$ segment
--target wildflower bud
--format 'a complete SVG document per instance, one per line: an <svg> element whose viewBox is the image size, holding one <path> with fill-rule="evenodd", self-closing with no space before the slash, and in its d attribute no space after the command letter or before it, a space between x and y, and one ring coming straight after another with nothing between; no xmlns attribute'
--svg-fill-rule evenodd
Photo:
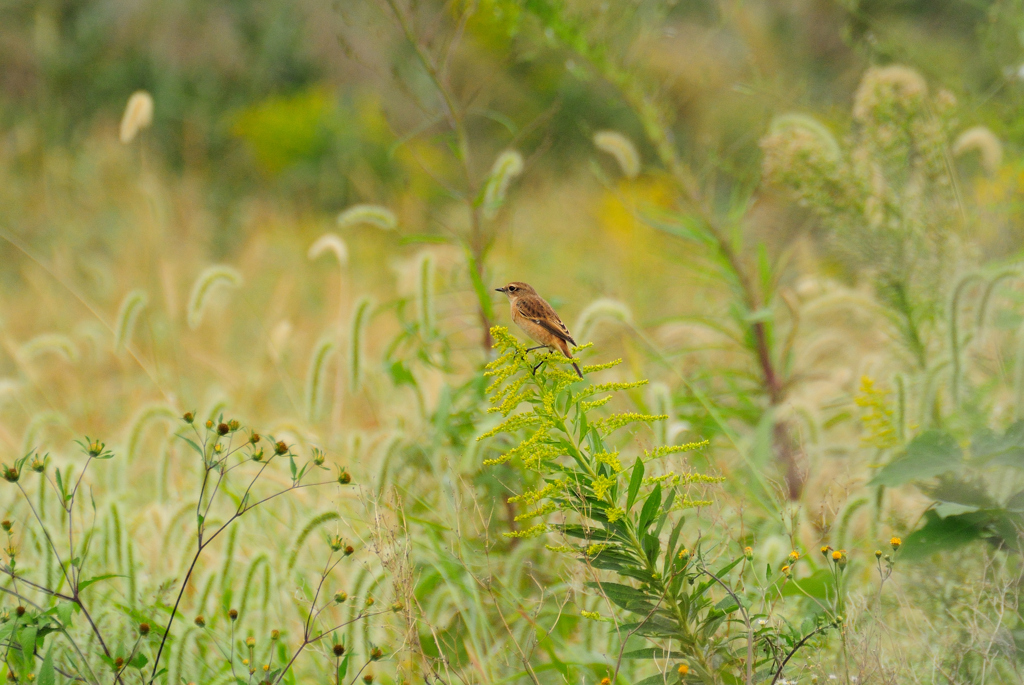
<svg viewBox="0 0 1024 685"><path fill-rule="evenodd" d="M892 537L890 540L890 545L894 551L898 551L902 544L901 538L897 537Z"/></svg>
<svg viewBox="0 0 1024 685"><path fill-rule="evenodd" d="M262 449L251 452L250 459L255 462L261 462L264 456L264 453Z"/></svg>
<svg viewBox="0 0 1024 685"><path fill-rule="evenodd" d="M831 553L831 555L832 561L838 563L842 557L843 556L841 552L841 551L836 550Z"/></svg>
<svg viewBox="0 0 1024 685"><path fill-rule="evenodd" d="M601 685L611 685L611 679L607 677L603 677L601 681Z"/></svg>
<svg viewBox="0 0 1024 685"><path fill-rule="evenodd" d="M192 412L187 412L183 415L183 419L186 423L191 424L194 422L194 413Z"/></svg>
<svg viewBox="0 0 1024 685"><path fill-rule="evenodd" d="M11 532L14 523L6 519L0 522L0 527L6 532Z"/></svg>
<svg viewBox="0 0 1024 685"><path fill-rule="evenodd" d="M276 629L275 629L271 631L271 640L274 641L278 640L280 636L280 631Z"/></svg>
<svg viewBox="0 0 1024 685"><path fill-rule="evenodd" d="M269 671L270 667L270 665L268 664L264 664L263 667L262 666L264 672L265 672Z"/></svg>
<svg viewBox="0 0 1024 685"><path fill-rule="evenodd" d="M335 593L334 597L334 601L338 604L342 604L346 601L348 597L347 593L339 591Z"/></svg>
<svg viewBox="0 0 1024 685"><path fill-rule="evenodd" d="M876 559L880 559L882 556L882 551L880 550L875 550L874 554L876 558Z"/></svg>
<svg viewBox="0 0 1024 685"><path fill-rule="evenodd" d="M16 467L6 467L5 465L2 469L2 475L5 480L11 483L17 483L20 477L20 473Z"/></svg>
<svg viewBox="0 0 1024 685"><path fill-rule="evenodd" d="M370 654L370 661L379 661L383 656L383 651L379 647L375 647Z"/></svg>
<svg viewBox="0 0 1024 685"><path fill-rule="evenodd" d="M848 558L847 554L845 550L840 550L840 557L837 563L840 569L845 568L848 562Z"/></svg>
<svg viewBox="0 0 1024 685"><path fill-rule="evenodd" d="M333 653L336 657L340 657L344 655L345 651L346 651L344 645L340 644L334 644L332 648Z"/></svg>
<svg viewBox="0 0 1024 685"><path fill-rule="evenodd" d="M889 562L893 561L891 555L887 554L885 554L883 558L884 558L884 561Z"/></svg>
<svg viewBox="0 0 1024 685"><path fill-rule="evenodd" d="M247 666L248 664L249 666L249 659L247 658L243 658L242 663Z"/></svg>
<svg viewBox="0 0 1024 685"><path fill-rule="evenodd" d="M351 482L351 476L346 470L342 470L338 476L338 480L339 484L346 485Z"/></svg>
<svg viewBox="0 0 1024 685"><path fill-rule="evenodd" d="M6 678L8 682L17 682L17 676L13 670L9 671L8 670L7 678Z"/></svg>
<svg viewBox="0 0 1024 685"><path fill-rule="evenodd" d="M246 640L246 646L250 648L251 648L255 647L256 641L255 637L251 636L249 636Z"/></svg>
<svg viewBox="0 0 1024 685"><path fill-rule="evenodd" d="M261 436L257 433L252 433L250 437L250 443L255 444L256 444L261 441Z"/></svg>
<svg viewBox="0 0 1024 685"><path fill-rule="evenodd" d="M341 550L343 546L343 541L341 537L337 535L331 536L328 540L329 545L332 551L336 552Z"/></svg>
<svg viewBox="0 0 1024 685"><path fill-rule="evenodd" d="M275 445L275 455L282 455L288 452L289 449L287 444L283 441L278 441Z"/></svg>
<svg viewBox="0 0 1024 685"><path fill-rule="evenodd" d="M115 669L120 670L124 665L124 660L122 657L118 657L114 659L114 665Z"/></svg>
<svg viewBox="0 0 1024 685"><path fill-rule="evenodd" d="M679 552L678 558L682 561L684 566L688 563L691 555L689 550L686 547Z"/></svg>
<svg viewBox="0 0 1024 685"><path fill-rule="evenodd" d="M393 603L391 608L394 613L398 613L400 612L404 609L404 605L400 602L396 602L394 603Z"/></svg>
<svg viewBox="0 0 1024 685"><path fill-rule="evenodd" d="M138 631L141 636L146 637L150 632L151 628L148 623L143 622L139 624Z"/></svg>
<svg viewBox="0 0 1024 685"><path fill-rule="evenodd" d="M16 607L15 612L18 617L24 616L23 615L27 612L26 608L22 605L20 605Z"/></svg>
<svg viewBox="0 0 1024 685"><path fill-rule="evenodd" d="M17 548L12 544L5 548L4 551L12 560L17 556Z"/></svg>
<svg viewBox="0 0 1024 685"><path fill-rule="evenodd" d="M214 422L211 420L207 420L205 424L206 428L211 430L214 426Z"/></svg>
<svg viewBox="0 0 1024 685"><path fill-rule="evenodd" d="M744 555L747 560L750 561L753 559L753 551L751 547L748 546L744 548Z"/></svg>
<svg viewBox="0 0 1024 685"><path fill-rule="evenodd" d="M200 616L195 617L194 622L196 626L201 628L205 627L206 623L204 617L200 615Z"/></svg>
<svg viewBox="0 0 1024 685"><path fill-rule="evenodd" d="M371 685L374 679L374 677L372 673L367 673L362 678L363 682L367 685Z"/></svg>
<svg viewBox="0 0 1024 685"><path fill-rule="evenodd" d="M228 616L231 621L233 621L237 620L238 616L238 611L235 609L230 609L228 613Z"/></svg>
<svg viewBox="0 0 1024 685"><path fill-rule="evenodd" d="M781 573L787 577L789 577L790 576L791 568L789 565L784 565L781 569Z"/></svg>
<svg viewBox="0 0 1024 685"><path fill-rule="evenodd" d="M677 670L678 674L682 677L684 677L688 674L689 670L689 665L684 663L680 664Z"/></svg>
<svg viewBox="0 0 1024 685"><path fill-rule="evenodd" d="M325 461L325 455L322 451L318 449L314 449L313 454L313 461L316 466L322 466Z"/></svg>
<svg viewBox="0 0 1024 685"><path fill-rule="evenodd" d="M105 446L105 444L97 440L90 443L87 450L89 455L95 457L101 454Z"/></svg>
<svg viewBox="0 0 1024 685"><path fill-rule="evenodd" d="M828 557L830 552L834 549L830 546L826 545L827 546L822 546L820 549L822 555L827 558Z"/></svg>
<svg viewBox="0 0 1024 685"><path fill-rule="evenodd" d="M220 435L226 435L230 430L228 423L219 423L217 426L217 433Z"/></svg>
<svg viewBox="0 0 1024 685"><path fill-rule="evenodd" d="M788 556L790 564L795 563L800 557L799 551L793 550Z"/></svg>
<svg viewBox="0 0 1024 685"><path fill-rule="evenodd" d="M241 427L239 421L233 419L228 422L228 426L231 432L236 431Z"/></svg>
<svg viewBox="0 0 1024 685"><path fill-rule="evenodd" d="M45 471L46 466L44 461L37 458L32 461L31 468L35 473L41 473Z"/></svg>
<svg viewBox="0 0 1024 685"><path fill-rule="evenodd" d="M365 601L365 606L369 607L373 605L375 601L372 597L367 597Z"/></svg>
<svg viewBox="0 0 1024 685"><path fill-rule="evenodd" d="M346 556L350 556L354 553L354 549L353 546L349 545L344 548L344 555Z"/></svg>

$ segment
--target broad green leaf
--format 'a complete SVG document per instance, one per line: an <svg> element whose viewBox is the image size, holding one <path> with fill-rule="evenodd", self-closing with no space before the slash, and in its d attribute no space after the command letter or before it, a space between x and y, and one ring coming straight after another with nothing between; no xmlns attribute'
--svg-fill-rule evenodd
<svg viewBox="0 0 1024 685"><path fill-rule="evenodd" d="M660 509L662 497L661 492L661 485L659 482L646 500L641 511L638 527L641 532L645 531L653 521Z"/></svg>
<svg viewBox="0 0 1024 685"><path fill-rule="evenodd" d="M53 659L53 650L52 644L44 659L36 680L38 685L56 685L56 674Z"/></svg>
<svg viewBox="0 0 1024 685"><path fill-rule="evenodd" d="M631 509L635 501L643 480L644 474L644 465L642 459L637 458L633 468L632 474L628 490L626 509L627 513Z"/></svg>
<svg viewBox="0 0 1024 685"><path fill-rule="evenodd" d="M916 437L908 446L904 453L882 468L868 484L895 487L916 480L924 480L959 468L963 460L963 452L953 436L939 430L929 430Z"/></svg>
<svg viewBox="0 0 1024 685"><path fill-rule="evenodd" d="M93 584L101 581L116 578L124 578L128 576L118 574L103 574L105 575L96 576L83 581L79 585L79 591L81 591Z"/></svg>
<svg viewBox="0 0 1024 685"><path fill-rule="evenodd" d="M948 516L943 518L930 509L925 515L926 521L925 525L904 538L901 556L907 559L916 559L923 558L935 553L958 548L985 537L987 523L991 522L991 517L983 512L977 512Z"/></svg>
<svg viewBox="0 0 1024 685"><path fill-rule="evenodd" d="M1024 468L1024 419L1013 424L1001 435L989 430L983 430L973 436L971 443L971 449L972 461L981 464L1012 466L1018 468Z"/></svg>

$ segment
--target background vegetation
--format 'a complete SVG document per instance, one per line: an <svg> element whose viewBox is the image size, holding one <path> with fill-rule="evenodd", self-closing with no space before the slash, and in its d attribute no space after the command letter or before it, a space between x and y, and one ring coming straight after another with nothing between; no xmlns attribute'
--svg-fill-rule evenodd
<svg viewBox="0 0 1024 685"><path fill-rule="evenodd" d="M1018 682L1024 663L1020 530L1024 520L1024 287L1021 268L1024 168L1024 6L1017 0L614 0L376 0L234 3L8 0L0 27L0 447L5 528L0 639L8 679L167 682L357 681L453 683ZM527 280L558 309L579 343L588 378L575 386L553 358L533 377L514 354L504 296L492 291L510 280ZM259 474L260 497L285 492L247 516L246 486L217 475L235 461ZM190 570L203 529L229 522ZM66 487L89 466L76 497Z"/></svg>

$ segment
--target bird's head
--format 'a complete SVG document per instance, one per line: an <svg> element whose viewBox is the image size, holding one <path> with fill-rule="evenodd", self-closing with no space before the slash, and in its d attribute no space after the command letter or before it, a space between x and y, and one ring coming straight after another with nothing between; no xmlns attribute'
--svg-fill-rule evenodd
<svg viewBox="0 0 1024 685"><path fill-rule="evenodd" d="M505 293L510 299L527 295L536 295L536 291L528 284L521 282L512 282L501 288L497 288L496 291Z"/></svg>

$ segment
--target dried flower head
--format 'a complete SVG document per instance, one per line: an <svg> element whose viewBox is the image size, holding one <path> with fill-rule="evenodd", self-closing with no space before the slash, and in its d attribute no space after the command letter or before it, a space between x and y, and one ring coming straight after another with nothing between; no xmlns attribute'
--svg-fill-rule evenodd
<svg viewBox="0 0 1024 685"><path fill-rule="evenodd" d="M15 612L18 617L22 617L27 612L26 608L22 605L20 605L16 607Z"/></svg>
<svg viewBox="0 0 1024 685"><path fill-rule="evenodd" d="M344 645L340 644L333 644L332 650L335 656L339 658L344 655L345 651L346 651Z"/></svg>
<svg viewBox="0 0 1024 685"><path fill-rule="evenodd" d="M144 622L139 624L138 629L139 634L144 637L148 635L151 629L150 624Z"/></svg>
<svg viewBox="0 0 1024 685"><path fill-rule="evenodd" d="M275 445L275 454L279 456L286 454L289 450L288 445L283 441L278 441Z"/></svg>
<svg viewBox="0 0 1024 685"><path fill-rule="evenodd" d="M191 424L194 422L194 412L186 412L182 418L186 423Z"/></svg>
<svg viewBox="0 0 1024 685"><path fill-rule="evenodd" d="M339 474L338 479L338 483L344 485L348 485L351 481L351 476L346 470L342 470Z"/></svg>
<svg viewBox="0 0 1024 685"><path fill-rule="evenodd" d="M20 477L20 474L17 468L13 466L9 467L3 465L2 471L3 478L7 481L11 483L17 483Z"/></svg>
<svg viewBox="0 0 1024 685"><path fill-rule="evenodd" d="M237 610L233 608L228 611L228 616L231 621L233 621L237 620L239 614Z"/></svg>
<svg viewBox="0 0 1024 685"><path fill-rule="evenodd" d="M205 618L201 614L194 619L194 624L198 627L203 628L206 624Z"/></svg>
<svg viewBox="0 0 1024 685"><path fill-rule="evenodd" d="M0 528L9 533L12 529L14 524L11 520L4 519L0 524Z"/></svg>
<svg viewBox="0 0 1024 685"><path fill-rule="evenodd" d="M220 435L226 435L230 430L230 426L226 423L222 422L217 425L217 433Z"/></svg>

